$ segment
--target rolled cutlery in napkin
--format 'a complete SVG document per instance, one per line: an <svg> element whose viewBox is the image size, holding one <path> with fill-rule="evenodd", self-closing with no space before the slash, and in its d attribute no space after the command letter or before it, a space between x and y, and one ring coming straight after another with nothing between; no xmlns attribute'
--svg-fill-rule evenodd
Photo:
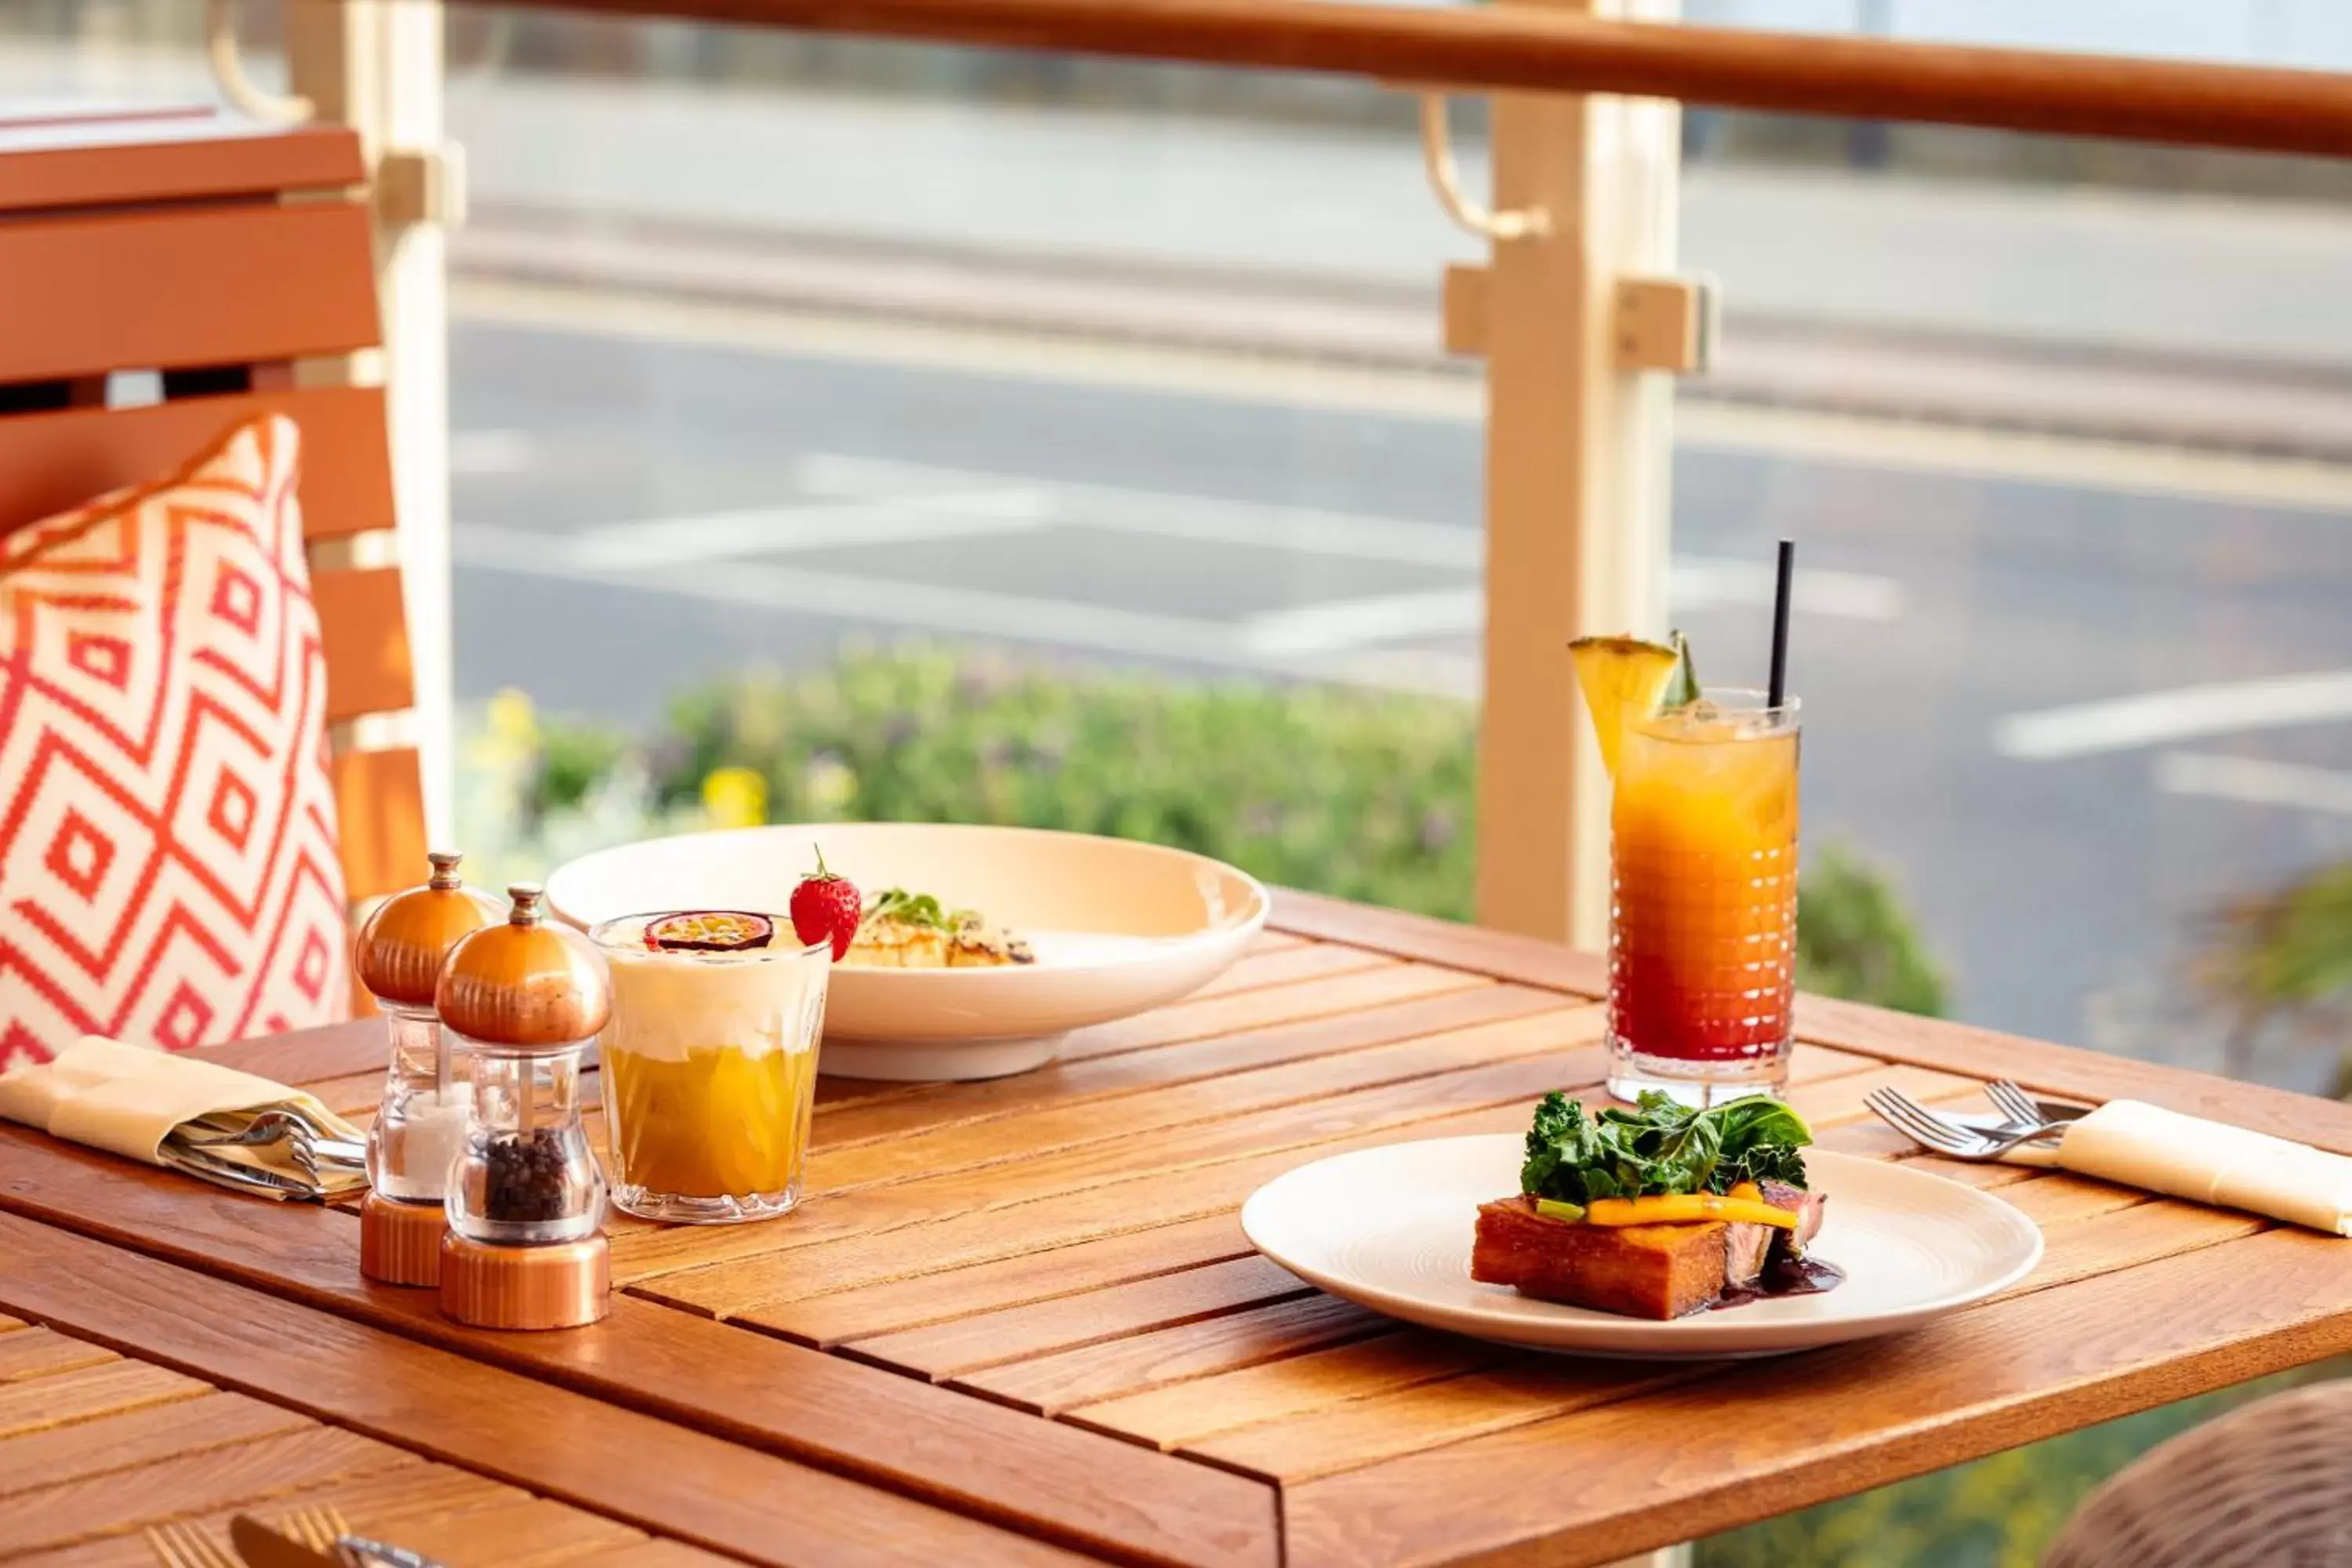
<svg viewBox="0 0 2352 1568"><path fill-rule="evenodd" d="M0 1075L0 1118L150 1164L180 1170L225 1186L281 1197L332 1198L364 1188L365 1172L346 1162L320 1158L314 1176L297 1162L290 1142L197 1147L190 1141L236 1130L268 1110L291 1110L335 1138L364 1142L364 1134L308 1093L191 1055L169 1053L87 1036L47 1062L24 1066Z"/></svg>
<svg viewBox="0 0 2352 1568"><path fill-rule="evenodd" d="M2170 1111L2146 1102L2124 1100L2105 1103L2065 1128L2053 1163L2071 1172L2216 1205L2238 1208L2339 1236L2352 1236L2352 1159L2251 1131ZM2044 1156L2025 1163L2050 1163Z"/></svg>

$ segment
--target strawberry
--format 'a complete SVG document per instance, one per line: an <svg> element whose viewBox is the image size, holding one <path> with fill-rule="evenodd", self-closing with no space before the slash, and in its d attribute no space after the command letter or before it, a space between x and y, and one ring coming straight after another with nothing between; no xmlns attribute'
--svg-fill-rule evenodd
<svg viewBox="0 0 2352 1568"><path fill-rule="evenodd" d="M856 939L862 914L862 899L857 888L824 867L821 847L817 851L817 870L804 875L792 893L789 907L795 932L803 943L813 945L830 940L834 961L843 960Z"/></svg>

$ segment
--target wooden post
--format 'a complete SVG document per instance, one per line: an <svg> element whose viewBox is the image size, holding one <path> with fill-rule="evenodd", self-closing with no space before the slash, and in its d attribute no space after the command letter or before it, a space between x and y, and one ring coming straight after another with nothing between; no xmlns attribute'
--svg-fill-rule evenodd
<svg viewBox="0 0 2352 1568"><path fill-rule="evenodd" d="M1665 100L1502 93L1493 101L1494 210L1543 209L1550 220L1538 232L1494 243L1483 295L1487 395L1485 679L1478 806L1477 916L1480 923L1597 949L1605 943L1608 909L1607 783L1576 690L1565 644L1584 632L1664 632L1671 385L1665 376L1629 367L1621 357L1615 321L1620 279L1671 273L1676 222L1679 107ZM1500 0L1640 19L1671 19L1675 0Z"/></svg>
<svg viewBox="0 0 2352 1568"><path fill-rule="evenodd" d="M416 694L415 742L422 755L424 803L430 841L449 843L453 776L445 226L461 206L460 166L443 144L442 5L439 0L289 0L284 12L290 86L311 100L320 120L350 126L361 133L376 194L376 259L384 345L381 368L362 363L306 369L307 379L383 377L386 392L400 552Z"/></svg>

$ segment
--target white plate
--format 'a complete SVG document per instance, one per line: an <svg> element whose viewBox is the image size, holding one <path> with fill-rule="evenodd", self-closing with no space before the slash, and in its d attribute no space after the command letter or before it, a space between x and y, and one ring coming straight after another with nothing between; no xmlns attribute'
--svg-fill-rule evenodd
<svg viewBox="0 0 2352 1568"><path fill-rule="evenodd" d="M1346 1152L1290 1172L1261 1187L1244 1206L1241 1224L1253 1245L1296 1275L1332 1293L1408 1321L1510 1345L1608 1356L1706 1358L1780 1353L1907 1329L1993 1294L2022 1278L2042 1257L2042 1238L2033 1223L2007 1203L1961 1184L1895 1163L1812 1150L1805 1154L1811 1185L1827 1197L1823 1226L1809 1252L1846 1270L1848 1279L1829 1292L1765 1300L1662 1322L1552 1304L1470 1279L1475 1213L1481 1203L1517 1192L1524 1139L1498 1134L1418 1142Z"/></svg>
<svg viewBox="0 0 2352 1568"><path fill-rule="evenodd" d="M974 1079L1029 1069L1053 1058L1067 1030L1125 1017L1183 996L1224 971L1263 926L1270 906L1265 888L1243 872L1201 855L1131 841L1040 830L960 825L823 824L712 832L646 841L589 855L560 868L548 883L548 900L562 918L583 926L616 917L675 910L732 908L786 919L791 893L821 847L828 866L870 896L893 885L937 896L946 906L974 909L1027 939L1037 958L1034 964L981 969L901 970L836 965L830 978L821 1070L844 1076L899 1079Z"/></svg>

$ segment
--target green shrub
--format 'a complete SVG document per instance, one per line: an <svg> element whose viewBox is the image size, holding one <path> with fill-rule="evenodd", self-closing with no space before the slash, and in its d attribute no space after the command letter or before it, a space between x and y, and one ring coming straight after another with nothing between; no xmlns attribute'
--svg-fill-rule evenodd
<svg viewBox="0 0 2352 1568"><path fill-rule="evenodd" d="M1862 1000L1915 1014L1942 1016L1947 1007L1946 982L1889 881L1844 846L1832 843L1818 853L1801 882L1798 982L1801 988L1822 994Z"/></svg>

